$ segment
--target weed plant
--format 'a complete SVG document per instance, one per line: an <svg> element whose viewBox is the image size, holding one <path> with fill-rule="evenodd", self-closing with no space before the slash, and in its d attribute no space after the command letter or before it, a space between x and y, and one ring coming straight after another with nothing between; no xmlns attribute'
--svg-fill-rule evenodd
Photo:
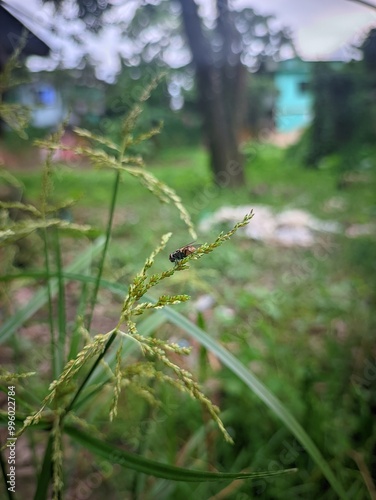
<svg viewBox="0 0 376 500"><path fill-rule="evenodd" d="M73 204L72 200L66 200L57 205L50 202L54 199L53 172L53 154L63 148L60 141L65 125L47 139L38 141L38 145L48 152L42 171L39 200L36 204L17 201L0 201L1 217L0 237L2 248L3 274L10 272L8 283L14 279L28 279L28 273L12 275L12 258L16 244L36 232L42 241L44 267L36 276L46 282L25 307L12 313L1 326L1 342L9 340L22 352L28 342L20 333L20 327L39 310L47 306L49 334L48 376L53 378L43 399L38 405L39 394L44 390L42 386L33 392L33 384L39 386L38 371L13 373L4 369L1 374L2 383L17 384L16 414L17 432L11 432L11 443L16 443L23 435L36 429L43 429L49 433L36 484L35 498L61 498L63 494L65 457L63 438L64 434L86 441L86 445L115 462L142 472L175 480L202 481L263 476L265 473L245 472L234 474L196 472L153 462L142 457L133 456L121 449L109 449L102 437L100 431L80 417L82 410L104 390L112 394L108 410L110 422L117 416L119 399L122 389L131 384L134 392L151 404L158 405L158 396L149 380L165 383L190 396L204 406L228 442L233 442L219 416L219 410L204 394L190 372L172 360L172 356L188 355L191 348L140 333L138 318L154 311L189 300L187 295L160 295L155 301L147 295L150 290L175 274L187 269L189 261L198 259L214 251L241 227L249 223L253 214L248 214L229 232L220 234L212 243L200 245L195 252L162 273L149 274L156 258L165 247L172 233L162 236L160 244L151 253L137 275L133 278L124 295L117 323L110 331L94 335L92 329L95 308L100 301L99 294L107 251L110 244L116 203L122 176L126 174L133 176L162 202L174 204L192 237L196 236L190 217L177 194L147 171L141 157L127 154L128 150L147 140L161 130L157 127L144 134L134 136L133 131L144 102L158 83L157 77L146 89L140 100L122 122L122 142L118 145L108 139L78 128L74 131L89 142L88 147L75 147L75 153L86 157L92 166L98 169L98 183L102 169L114 170L114 180L105 235L100 237L71 266L65 266L61 239L66 236L84 239L97 237L98 231L90 227L65 220L59 215ZM82 283L82 299L73 325L68 322L66 302L67 284L72 279ZM127 341L138 346L147 361L135 363L124 354L124 347ZM87 261L95 255L100 255L93 277L85 272L88 268ZM3 167L2 178L14 186L20 186L17 180ZM1 112L6 118L14 113L14 108L2 103ZM6 492L11 499L16 490L12 483L5 481ZM22 133L26 123L18 120L17 129ZM12 75L8 66L4 74L4 81ZM6 459L2 457L3 472L6 472ZM1 416L4 424L8 420L4 411ZM2 297L12 293L8 288ZM77 271L73 279L69 271ZM10 61L10 67L15 64L15 58ZM111 349L112 359L107 356Z"/></svg>

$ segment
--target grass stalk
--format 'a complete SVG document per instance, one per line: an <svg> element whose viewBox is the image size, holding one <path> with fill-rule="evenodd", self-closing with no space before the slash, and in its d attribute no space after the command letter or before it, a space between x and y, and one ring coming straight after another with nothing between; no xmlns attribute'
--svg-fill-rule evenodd
<svg viewBox="0 0 376 500"><path fill-rule="evenodd" d="M59 373L57 364L58 350L56 339L54 320L53 310L52 291L50 276L51 269L50 268L49 253L48 242L48 237L47 230L43 228L42 234L44 249L44 258L45 268L47 276L47 283L46 287L48 310L48 317L50 336L51 360L53 377L56 379Z"/></svg>
<svg viewBox="0 0 376 500"><path fill-rule="evenodd" d="M115 210L117 197L120 181L120 171L116 171L114 185L113 184L112 195L110 205L110 209L106 232L105 240L98 268L96 279L92 296L90 302L90 307L88 315L86 319L86 327L89 331L92 321L101 279L103 271L105 259L106 257L112 230L113 221Z"/></svg>
<svg viewBox="0 0 376 500"><path fill-rule="evenodd" d="M55 257L57 270L58 292L57 302L58 314L58 340L56 354L56 368L58 375L61 371L64 363L64 351L66 335L66 315L65 290L63 272L63 266L61 256L61 249L60 245L59 232L57 228L54 228Z"/></svg>

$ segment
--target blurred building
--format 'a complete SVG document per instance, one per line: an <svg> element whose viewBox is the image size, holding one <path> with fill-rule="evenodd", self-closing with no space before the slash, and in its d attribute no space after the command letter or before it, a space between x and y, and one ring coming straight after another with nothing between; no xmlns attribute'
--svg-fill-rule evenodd
<svg viewBox="0 0 376 500"><path fill-rule="evenodd" d="M13 6L7 2L0 0L0 72L1 72L8 59L19 46L24 39L23 47L21 55L26 56L33 55L46 56L49 54L50 50L49 46L34 34L30 29L26 30L24 22L17 17L17 10L11 7ZM23 15L20 11L20 17Z"/></svg>
<svg viewBox="0 0 376 500"><path fill-rule="evenodd" d="M273 124L275 132L284 133L297 132L309 125L313 117L313 93L312 88L313 70L318 62L314 61L304 61L297 57L279 62L271 61L267 61L263 66L260 74L264 79L266 75L273 81L273 91L269 90L273 111ZM318 63L321 65L327 65L328 68L337 69L345 63L338 61L327 61Z"/></svg>
<svg viewBox="0 0 376 500"><path fill-rule="evenodd" d="M274 74L274 81L277 91L277 95L275 101L275 123L276 131L282 133L295 131L303 128L309 124L312 118L312 111L313 97L310 89L311 79L311 70L314 62L303 61L299 57L279 62Z"/></svg>
<svg viewBox="0 0 376 500"><path fill-rule="evenodd" d="M29 23L25 24L24 13L10 3L0 0L0 74L8 60L16 50L20 49L20 57L23 58L31 55L46 56L50 54L50 47L35 34L33 33ZM37 83L21 85L4 95L4 99L17 102L26 106L31 110L31 124L37 127L48 127L56 125L63 118L61 97L51 85L45 84Z"/></svg>

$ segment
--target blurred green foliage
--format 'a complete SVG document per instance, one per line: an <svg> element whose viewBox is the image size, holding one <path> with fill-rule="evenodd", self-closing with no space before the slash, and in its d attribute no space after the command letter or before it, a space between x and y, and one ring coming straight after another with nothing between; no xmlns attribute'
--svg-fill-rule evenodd
<svg viewBox="0 0 376 500"><path fill-rule="evenodd" d="M248 92L247 97L248 107L245 125L254 138L257 138L263 129L269 130L274 127L273 118L277 93L277 91L271 74L269 75L261 73L249 77L248 83Z"/></svg>
<svg viewBox="0 0 376 500"><path fill-rule="evenodd" d="M322 168L330 167L337 171L340 185L346 184L346 175L350 172L366 170L375 167L374 145L376 140L376 101L375 97L376 79L376 53L374 40L375 36L375 30L371 30L360 49L363 53L363 59L345 64L335 63L316 63L313 70L312 81L312 91L314 96L313 117L312 124L307 128L299 142L291 148L290 155L307 165Z"/></svg>
<svg viewBox="0 0 376 500"><path fill-rule="evenodd" d="M131 68L124 66L120 75L114 84L106 86L105 114L100 120L99 129L103 134L115 140L119 140L120 129L119 124L124 112L128 112L140 95L149 79L162 73L166 74L164 80L153 93L150 98L145 104L144 111L139 121L135 132L156 126L163 122L163 133L147 143L143 151L149 156L159 150L168 146L172 147L194 145L200 143L201 133L201 122L195 101L194 89L186 90L178 85L179 80L186 86L191 79L184 69L180 71L163 70L156 64L149 64ZM174 108L174 96L181 107L184 101L184 109L171 110L171 104Z"/></svg>

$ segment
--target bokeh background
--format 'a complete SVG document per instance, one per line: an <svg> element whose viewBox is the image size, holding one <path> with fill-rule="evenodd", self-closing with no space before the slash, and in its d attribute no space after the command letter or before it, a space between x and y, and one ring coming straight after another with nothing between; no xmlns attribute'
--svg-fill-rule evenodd
<svg viewBox="0 0 376 500"><path fill-rule="evenodd" d="M222 421L235 442L230 446L197 401L135 368L145 359L137 348L124 354L124 371L117 418L108 422L111 389L94 390L76 412L77 422L103 441L135 455L187 469L222 472L298 470L292 475L209 483L174 481L124 468L68 437L63 439L62 487L51 486L45 430L31 428L18 440L17 491L19 498L103 499L237 499L375 499L376 437L374 414L376 407L375 309L376 51L376 5L375 1L221 0L56 0L0 1L0 273L0 358L4 373L36 372L32 377L16 380L19 427L26 416L38 409L57 373L50 356L51 332L64 332L63 352L68 362L93 337L115 328L122 306L121 286L128 286L164 233L173 232L167 247L155 260L153 273L172 268L167 256L193 239L175 207L151 196L136 176L123 175L114 209L109 209L114 191L114 172L103 167L112 144L127 144L127 164L140 166L175 191L190 214L198 234L195 245L210 242L253 210L254 218L227 243L162 283L151 296L189 294L192 300L174 308L223 347L263 384L259 393L251 381L248 386L214 350L189 336L189 329L154 310L140 323L140 333L193 348L187 358L172 354L172 359L193 373L205 393L220 408ZM46 239L29 206L42 210L50 204L61 222L93 228L80 240L64 233ZM105 261L88 253L111 227ZM90 279L99 267L103 284L90 303ZM6 409L7 378L2 378L2 410ZM100 138L101 157L92 152L93 137ZM90 329L83 334L81 318L90 315ZM46 241L50 241L53 255L46 259ZM317 446L319 457L298 429ZM147 100L144 92L158 79ZM73 381L61 398L75 390ZM3 494L15 499L4 484ZM295 419L288 425L285 410ZM1 459L6 473L7 452Z"/></svg>

